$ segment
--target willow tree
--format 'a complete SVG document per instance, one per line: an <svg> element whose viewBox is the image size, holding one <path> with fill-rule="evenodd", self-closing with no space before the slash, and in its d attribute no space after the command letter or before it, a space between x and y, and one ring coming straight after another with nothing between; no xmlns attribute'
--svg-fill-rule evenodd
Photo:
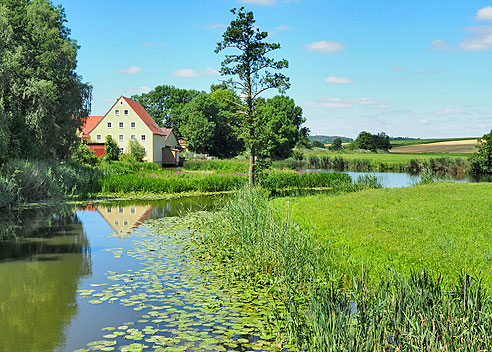
<svg viewBox="0 0 492 352"><path fill-rule="evenodd" d="M222 36L222 41L218 43L214 53L218 53L226 49L235 49L236 53L226 56L221 65L220 75L233 76L225 82L230 87L238 91L243 100L242 112L244 116L241 123L245 142L250 152L249 165L249 184L254 185L254 173L256 158L262 131L261 126L255 114L256 100L260 94L269 89L277 89L281 94L290 87L289 78L278 72L272 73L271 70L279 70L288 67L288 61L284 59L277 61L266 56L271 52L280 48L280 44L264 42L268 35L266 32L261 32L255 24L253 13L242 8L231 10L232 14L236 15L236 19L232 20Z"/></svg>

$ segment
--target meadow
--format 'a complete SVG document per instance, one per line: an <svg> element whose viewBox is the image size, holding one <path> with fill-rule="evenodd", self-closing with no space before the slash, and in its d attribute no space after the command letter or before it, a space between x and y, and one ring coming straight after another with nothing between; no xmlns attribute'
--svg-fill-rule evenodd
<svg viewBox="0 0 492 352"><path fill-rule="evenodd" d="M381 350L410 351L461 350L486 351L492 342L491 260L490 229L492 225L490 214L492 190L488 184L461 184L439 183L402 189L365 190L360 192L332 196L324 195L268 200L261 190L244 189L218 213L204 220L205 227L212 234L203 241L209 253L232 277L260 287L268 286L274 302L279 301L278 320L285 322L289 340L301 350L316 351L366 351Z"/></svg>

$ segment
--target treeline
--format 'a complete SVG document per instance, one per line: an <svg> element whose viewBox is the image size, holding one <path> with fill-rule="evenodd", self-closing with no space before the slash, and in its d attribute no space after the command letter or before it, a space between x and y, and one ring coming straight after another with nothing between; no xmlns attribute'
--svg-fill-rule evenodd
<svg viewBox="0 0 492 352"><path fill-rule="evenodd" d="M352 138L340 136L333 136L319 135L315 135L313 136L309 136L309 141L312 142L319 142L325 144L329 144L333 143L334 140L338 138L340 139L342 143L346 143L351 142L354 140Z"/></svg>
<svg viewBox="0 0 492 352"><path fill-rule="evenodd" d="M182 136L187 141L189 150L199 153L203 153L222 158L233 157L238 155L246 150L244 127L244 104L235 92L224 85L211 85L210 92L182 89L167 85L158 86L148 93L132 96L132 99L138 100L160 126L173 128L177 136ZM300 127L305 121L301 108L295 104L294 100L284 95L279 95L269 99L258 98L255 102L254 128L263 131L255 140L258 156L279 159L289 157L297 143L307 139L308 130Z"/></svg>

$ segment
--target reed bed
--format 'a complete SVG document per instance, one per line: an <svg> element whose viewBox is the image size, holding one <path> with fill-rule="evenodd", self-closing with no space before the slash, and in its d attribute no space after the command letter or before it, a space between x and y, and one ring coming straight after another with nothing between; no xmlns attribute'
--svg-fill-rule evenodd
<svg viewBox="0 0 492 352"><path fill-rule="evenodd" d="M278 308L277 312L282 331L299 350L316 351L488 351L492 343L492 304L489 293L480 280L464 272L456 278L447 281L440 275L433 272L396 272L390 270L377 281L363 270L349 274L339 271L337 264L341 259L328 242L320 243L314 241L310 232L293 220L288 211L273 208L264 190L245 188L218 213L209 219L206 225L212 234L204 239L209 252L233 278L250 281L252 285L269 285L273 300Z"/></svg>

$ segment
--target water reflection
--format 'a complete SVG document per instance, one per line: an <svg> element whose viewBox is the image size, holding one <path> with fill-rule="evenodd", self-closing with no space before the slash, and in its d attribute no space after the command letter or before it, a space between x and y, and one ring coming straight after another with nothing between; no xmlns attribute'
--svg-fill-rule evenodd
<svg viewBox="0 0 492 352"><path fill-rule="evenodd" d="M35 208L2 213L2 226L0 246L0 351L51 351L64 340L64 329L76 313L77 291L79 280L83 277L91 274L91 264L89 244L81 223L71 207L60 208Z"/></svg>

